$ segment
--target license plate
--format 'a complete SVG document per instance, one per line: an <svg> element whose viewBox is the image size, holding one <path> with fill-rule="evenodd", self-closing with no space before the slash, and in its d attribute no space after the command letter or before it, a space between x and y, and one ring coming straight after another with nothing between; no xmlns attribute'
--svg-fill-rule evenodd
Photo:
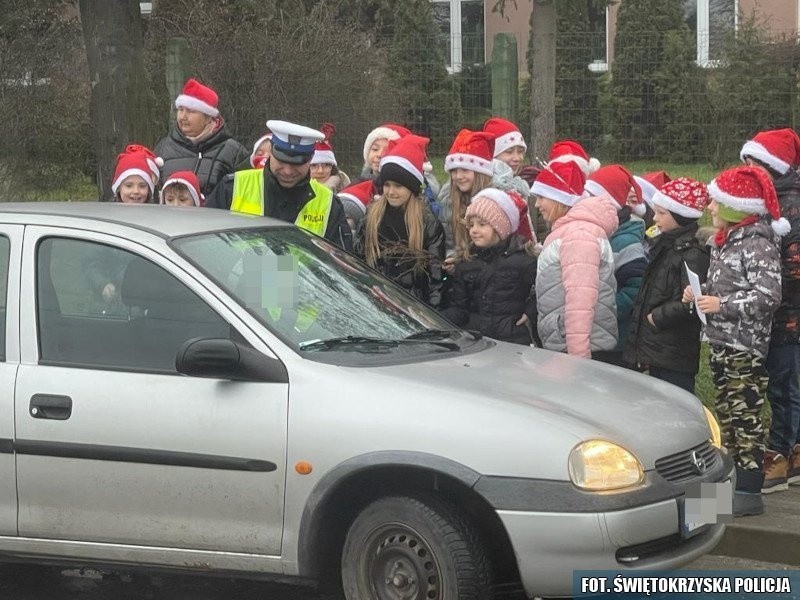
<svg viewBox="0 0 800 600"><path fill-rule="evenodd" d="M678 499L679 522L681 534L684 539L700 534L712 525L730 520L732 513L732 481L713 483L709 482L690 484L687 489L684 497Z"/></svg>

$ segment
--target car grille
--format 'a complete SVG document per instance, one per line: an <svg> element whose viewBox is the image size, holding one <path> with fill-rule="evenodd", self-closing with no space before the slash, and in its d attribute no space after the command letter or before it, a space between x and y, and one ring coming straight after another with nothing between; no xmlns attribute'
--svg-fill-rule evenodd
<svg viewBox="0 0 800 600"><path fill-rule="evenodd" d="M695 447L657 460L655 464L657 472L666 480L674 482L690 479L708 471L716 467L720 459L717 451L710 442L707 441ZM698 470L694 456L699 458L705 466L702 470Z"/></svg>

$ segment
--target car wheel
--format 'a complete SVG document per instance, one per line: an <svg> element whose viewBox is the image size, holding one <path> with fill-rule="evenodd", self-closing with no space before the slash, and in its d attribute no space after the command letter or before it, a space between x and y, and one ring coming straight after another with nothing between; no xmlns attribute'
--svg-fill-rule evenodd
<svg viewBox="0 0 800 600"><path fill-rule="evenodd" d="M477 533L454 508L434 498L420 497L391 496L375 501L359 513L350 527L343 547L342 564L342 579L347 600L484 600L490 597L490 568L485 548Z"/></svg>

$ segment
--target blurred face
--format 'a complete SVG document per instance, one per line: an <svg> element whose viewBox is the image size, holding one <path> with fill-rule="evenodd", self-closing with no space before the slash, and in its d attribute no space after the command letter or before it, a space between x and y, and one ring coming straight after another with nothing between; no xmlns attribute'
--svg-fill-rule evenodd
<svg viewBox="0 0 800 600"><path fill-rule="evenodd" d="M633 188L631 188L628 193L626 201L627 206L631 207L632 209L636 207L638 200L635 192Z"/></svg>
<svg viewBox="0 0 800 600"><path fill-rule="evenodd" d="M715 200L711 200L708 206L708 210L712 217L712 224L715 228L719 229L723 229L728 227L729 223L719 217L719 204Z"/></svg>
<svg viewBox="0 0 800 600"><path fill-rule="evenodd" d="M513 171L515 175L518 173L522 166L524 155L524 150L522 146L513 146L496 156L496 158L507 164Z"/></svg>
<svg viewBox="0 0 800 600"><path fill-rule="evenodd" d="M280 185L285 188L291 188L295 186L309 175L310 167L309 163L297 165L280 161L275 156L271 156L269 163L269 167L272 173Z"/></svg>
<svg viewBox="0 0 800 600"><path fill-rule="evenodd" d="M385 138L380 138L382 139L375 140L368 151L367 158L367 163L374 174L378 174L380 160L384 155L389 142L389 140Z"/></svg>
<svg viewBox="0 0 800 600"><path fill-rule="evenodd" d="M329 179L332 173L332 164L316 164L311 166L310 171L311 173L311 177L321 183L323 183Z"/></svg>
<svg viewBox="0 0 800 600"><path fill-rule="evenodd" d="M659 206L653 206L654 213L653 222L656 224L661 232L667 232L678 228L679 224L675 220L671 213L667 210Z"/></svg>
<svg viewBox="0 0 800 600"><path fill-rule="evenodd" d="M257 157L269 157L271 146L271 140L267 139L260 144L256 150L255 155Z"/></svg>
<svg viewBox="0 0 800 600"><path fill-rule="evenodd" d="M187 137L195 137L201 134L207 125L213 118L201 112L184 107L179 107L177 113L177 123L180 131Z"/></svg>
<svg viewBox="0 0 800 600"><path fill-rule="evenodd" d="M535 206L547 223L548 225L552 226L554 222L566 212L566 207L562 204L551 199L540 196L536 196Z"/></svg>
<svg viewBox="0 0 800 600"><path fill-rule="evenodd" d="M412 191L398 183L391 181L386 181L383 186L383 192L390 206L397 208L406 205L412 196Z"/></svg>
<svg viewBox="0 0 800 600"><path fill-rule="evenodd" d="M474 245L479 248L488 248L498 243L500 239L497 233L491 225L479 218L472 217L468 225L470 238Z"/></svg>
<svg viewBox="0 0 800 600"><path fill-rule="evenodd" d="M150 191L148 184L143 178L137 175L131 175L122 181L117 192L122 203L145 203L149 197Z"/></svg>
<svg viewBox="0 0 800 600"><path fill-rule="evenodd" d="M193 199L189 190L185 185L178 184L174 184L169 186L162 191L162 199L166 205L177 206L195 206L194 199Z"/></svg>
<svg viewBox="0 0 800 600"><path fill-rule="evenodd" d="M469 193L473 188L475 177L475 172L464 168L456 168L451 171L451 179L454 186L462 193Z"/></svg>

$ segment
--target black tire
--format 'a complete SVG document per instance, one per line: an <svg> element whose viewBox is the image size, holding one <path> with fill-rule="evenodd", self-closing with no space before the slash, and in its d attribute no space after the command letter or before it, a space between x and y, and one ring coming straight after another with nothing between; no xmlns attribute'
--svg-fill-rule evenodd
<svg viewBox="0 0 800 600"><path fill-rule="evenodd" d="M344 544L342 558L342 579L345 596L349 600L487 600L490 596L490 567L485 548L476 531L455 508L435 498L427 497L388 496L371 503L359 513L350 527Z"/></svg>

